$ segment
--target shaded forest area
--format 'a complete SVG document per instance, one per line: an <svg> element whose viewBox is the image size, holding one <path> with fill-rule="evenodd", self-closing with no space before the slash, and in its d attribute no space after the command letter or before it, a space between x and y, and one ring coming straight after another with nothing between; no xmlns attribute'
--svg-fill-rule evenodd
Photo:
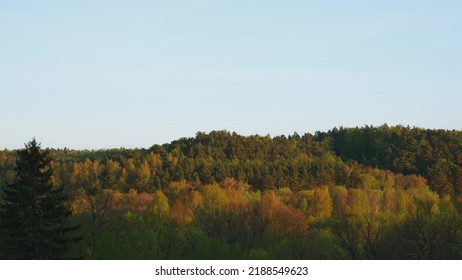
<svg viewBox="0 0 462 280"><path fill-rule="evenodd" d="M79 151L64 149L50 150L53 187L62 187L70 199L68 204L72 210L71 224L80 225L78 232L83 239L73 249L73 254L92 259L462 259L462 132L383 125L379 127L335 128L330 131L311 134L272 137L255 135L247 137L225 131L198 134L193 138L183 138L164 145L155 145L148 149L120 149L89 151ZM16 152L5 150L0 152L0 184L3 189L15 181Z"/></svg>

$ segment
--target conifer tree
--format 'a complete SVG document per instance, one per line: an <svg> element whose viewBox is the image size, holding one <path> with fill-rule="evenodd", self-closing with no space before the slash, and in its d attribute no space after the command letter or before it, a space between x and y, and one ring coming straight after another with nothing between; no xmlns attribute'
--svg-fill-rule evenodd
<svg viewBox="0 0 462 280"><path fill-rule="evenodd" d="M0 223L5 246L2 258L13 259L60 259L69 258L69 250L72 244L79 240L70 236L78 228L67 226L67 220L71 213L63 188L56 188L52 186L51 178L52 174L50 150L42 150L39 143L34 139L25 145L25 149L17 150L16 173L14 182L3 188L3 201L0 206Z"/></svg>

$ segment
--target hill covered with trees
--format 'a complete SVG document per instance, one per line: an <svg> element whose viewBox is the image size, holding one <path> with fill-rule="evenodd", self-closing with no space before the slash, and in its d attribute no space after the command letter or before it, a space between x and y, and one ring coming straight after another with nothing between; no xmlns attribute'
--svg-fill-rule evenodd
<svg viewBox="0 0 462 280"><path fill-rule="evenodd" d="M80 230L83 240L77 250L87 258L118 259L253 259L462 259L462 221L460 213L462 201L462 132L383 125L379 127L335 128L330 131L311 134L270 137L256 135L247 137L225 131L201 132L192 138L183 138L164 145L155 145L147 149L120 149L89 151L50 149L53 186L64 188L69 197L73 212L72 221L81 224ZM14 183L16 155L14 151L0 151L0 183L4 186Z"/></svg>

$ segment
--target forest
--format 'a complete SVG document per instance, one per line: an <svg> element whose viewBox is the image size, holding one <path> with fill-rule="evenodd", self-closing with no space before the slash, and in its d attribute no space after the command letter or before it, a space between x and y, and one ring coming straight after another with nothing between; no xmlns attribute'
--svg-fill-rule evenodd
<svg viewBox="0 0 462 280"><path fill-rule="evenodd" d="M335 128L329 131L281 136L244 136L226 131L198 132L195 137L181 139L144 149L78 150L62 149L42 149L33 141L25 146L31 153L8 150L0 151L1 218L0 223L0 257L4 259L40 258L51 259L361 259L462 259L462 131L427 129L405 126L384 125L376 127ZM11 201L20 200L17 189L35 183L26 161L34 154L45 153L47 160L40 161L42 186L49 185L49 192L53 192L53 200L38 203L47 207L54 202L61 211L50 212L50 221L60 220L58 237L71 232L72 242L64 246L64 238L30 245L37 254L19 254L27 245L10 231L14 220L28 220L16 213ZM56 245L53 250L44 250L50 242ZM44 227L49 230L57 223L51 222ZM61 213L67 222L54 217Z"/></svg>

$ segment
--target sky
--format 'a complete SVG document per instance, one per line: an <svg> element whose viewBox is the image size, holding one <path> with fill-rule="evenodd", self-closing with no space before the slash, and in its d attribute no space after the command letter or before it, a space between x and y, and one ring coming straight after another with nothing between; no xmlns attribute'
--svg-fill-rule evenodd
<svg viewBox="0 0 462 280"><path fill-rule="evenodd" d="M81 149L120 148L148 148L154 144L162 144L184 137L194 137L197 131L227 130L246 135L282 135L329 130L336 126L391 125L400 124L427 128L462 129L462 1L390 0L339 1L208 0L130 1L105 0L53 1L0 0L0 149L17 149L34 137L46 147Z"/></svg>

